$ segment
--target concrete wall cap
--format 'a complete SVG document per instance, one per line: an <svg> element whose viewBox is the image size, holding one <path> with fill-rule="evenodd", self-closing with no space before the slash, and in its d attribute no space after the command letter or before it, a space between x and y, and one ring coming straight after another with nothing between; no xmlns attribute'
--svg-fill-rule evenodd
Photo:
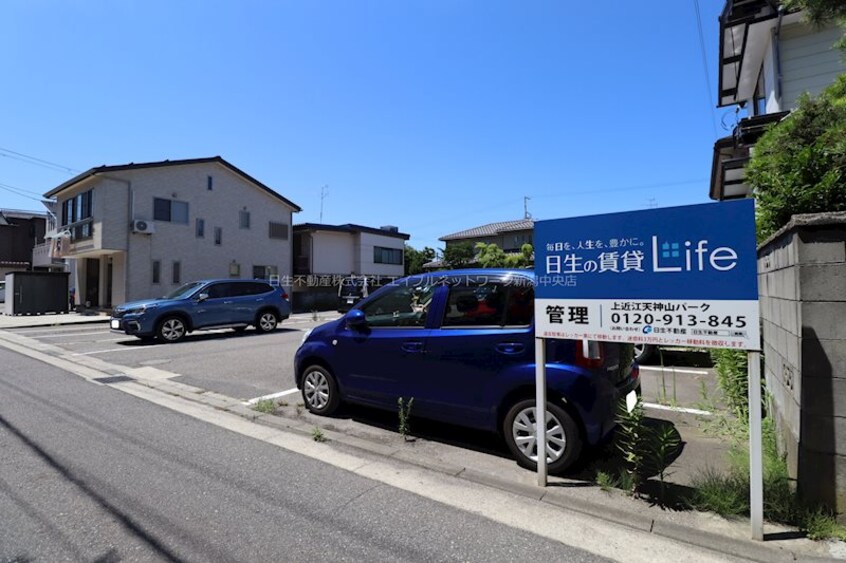
<svg viewBox="0 0 846 563"><path fill-rule="evenodd" d="M846 212L823 212L812 214L801 214L793 215L788 223L757 246L759 252L767 246L784 235L798 228L805 227L825 227L841 225L846 226Z"/></svg>

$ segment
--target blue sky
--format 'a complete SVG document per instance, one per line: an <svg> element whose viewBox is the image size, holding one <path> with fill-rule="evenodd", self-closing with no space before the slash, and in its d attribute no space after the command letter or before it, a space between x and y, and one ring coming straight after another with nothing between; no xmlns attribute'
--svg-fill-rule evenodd
<svg viewBox="0 0 846 563"><path fill-rule="evenodd" d="M585 2L415 1L200 1L6 0L0 20L0 207L39 209L41 204L8 191L8 186L41 194L72 176L70 172L23 162L11 150L81 171L93 166L220 155L303 207L294 223L319 221L321 186L328 185L323 222L393 225L412 235L412 246L439 245L437 237L489 222L522 218L524 195L535 218L543 219L707 202L712 147L717 136L728 135L719 122L734 123L733 110L712 108L716 94L717 20L722 0L699 0L712 91L707 90L693 0Z"/></svg>

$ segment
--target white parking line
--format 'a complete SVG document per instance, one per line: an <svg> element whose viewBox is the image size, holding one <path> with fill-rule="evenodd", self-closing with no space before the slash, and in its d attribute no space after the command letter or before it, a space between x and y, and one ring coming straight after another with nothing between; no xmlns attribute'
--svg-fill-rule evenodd
<svg viewBox="0 0 846 563"><path fill-rule="evenodd" d="M270 394L263 396L251 399L243 403L244 405L249 406L256 404L264 400L269 400L297 393L298 393L300 389L294 388L286 391Z"/></svg>
<svg viewBox="0 0 846 563"><path fill-rule="evenodd" d="M658 410L662 410L692 414L707 416L713 415L713 412L696 409L679 407L666 406L658 404L643 402L643 407Z"/></svg>
<svg viewBox="0 0 846 563"><path fill-rule="evenodd" d="M639 367L641 370L665 372L671 372L691 374L702 375L707 375L710 373L708 371L700 370L695 370L677 369L673 367L665 367L665 368L654 366L646 366L640 365Z"/></svg>
<svg viewBox="0 0 846 563"><path fill-rule="evenodd" d="M131 337L125 336L124 337L105 339L88 340L80 341L82 340L72 341L62 341L56 342L53 344L57 345L80 344L84 344L106 342L121 341L126 340Z"/></svg>
<svg viewBox="0 0 846 563"><path fill-rule="evenodd" d="M104 353L119 352L137 350L140 348L136 347L122 347L124 348L119 348L103 350L94 351L82 353L75 353L69 355L71 356L79 356L99 354Z"/></svg>

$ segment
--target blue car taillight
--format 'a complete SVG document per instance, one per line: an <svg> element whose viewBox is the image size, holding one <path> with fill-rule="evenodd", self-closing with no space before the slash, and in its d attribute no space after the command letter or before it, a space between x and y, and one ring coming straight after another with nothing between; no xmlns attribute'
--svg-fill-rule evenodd
<svg viewBox="0 0 846 563"><path fill-rule="evenodd" d="M576 365L589 369L596 369L604 367L605 359L604 348L601 342L589 341L585 344L584 342L577 342L575 348L575 361Z"/></svg>

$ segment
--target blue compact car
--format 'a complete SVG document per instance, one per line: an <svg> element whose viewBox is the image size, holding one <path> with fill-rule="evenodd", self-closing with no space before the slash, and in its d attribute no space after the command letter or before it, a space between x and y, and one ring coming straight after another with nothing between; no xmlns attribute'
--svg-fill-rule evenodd
<svg viewBox="0 0 846 563"><path fill-rule="evenodd" d="M306 407L315 414L330 415L344 401L396 411L398 398L414 399L413 415L479 429L500 432L520 465L535 469L537 460L535 407L534 300L534 273L523 270L482 270L442 272L406 278L379 289L339 319L320 326L307 333L295 356L296 385L301 389ZM549 471L564 471L578 458L585 444L597 444L614 429L617 404L640 389L639 373L631 345L554 340L547 343L547 458Z"/></svg>
<svg viewBox="0 0 846 563"><path fill-rule="evenodd" d="M161 298L126 303L115 308L110 321L112 331L133 335L145 340L157 339L167 343L180 341L188 332L201 329L230 328L241 331L252 325L260 332L270 332L276 329L278 323L290 316L291 310L287 295L283 289L259 280L244 280L222 279L191 282L182 286Z"/></svg>

